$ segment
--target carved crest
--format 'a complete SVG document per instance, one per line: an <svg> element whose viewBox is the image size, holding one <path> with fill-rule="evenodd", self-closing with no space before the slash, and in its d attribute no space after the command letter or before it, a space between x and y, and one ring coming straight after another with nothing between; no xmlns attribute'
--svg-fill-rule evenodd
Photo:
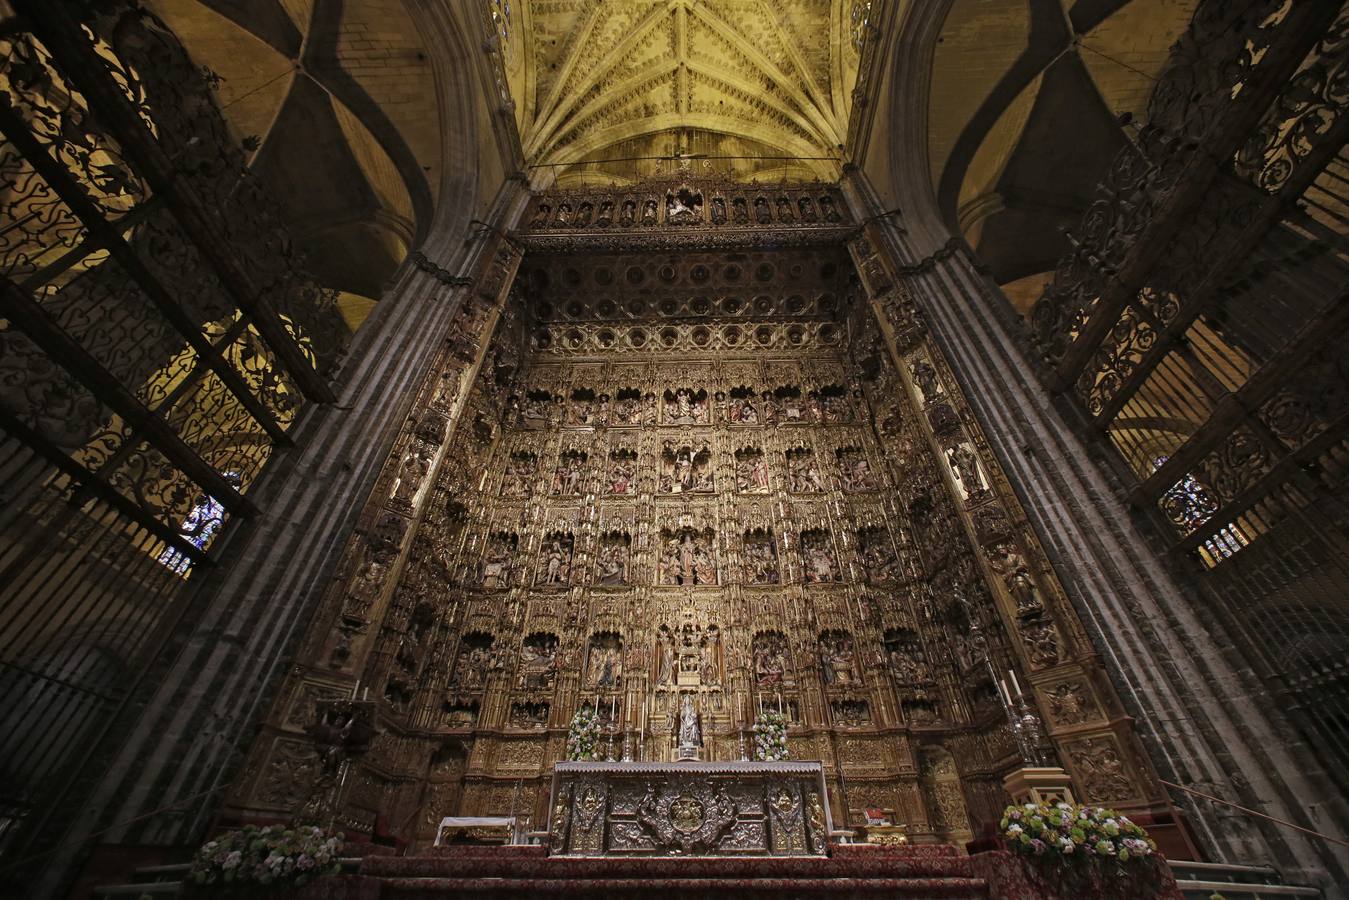
<svg viewBox="0 0 1349 900"><path fill-rule="evenodd" d="M736 804L723 787L714 788L709 784L695 781L681 786L657 788L648 782L646 794L637 807L637 820L659 849L677 848L686 853L718 849L737 818Z"/></svg>

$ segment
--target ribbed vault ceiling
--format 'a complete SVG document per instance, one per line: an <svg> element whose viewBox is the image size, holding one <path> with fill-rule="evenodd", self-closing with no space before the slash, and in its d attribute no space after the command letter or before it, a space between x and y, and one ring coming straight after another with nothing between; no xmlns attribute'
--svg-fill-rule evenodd
<svg viewBox="0 0 1349 900"><path fill-rule="evenodd" d="M639 157L666 157L679 154L705 158L700 167L745 178L835 178L842 149L858 60L851 41L853 3L836 0L527 0L518 9L519 26L507 42L507 60L523 148L541 183L596 177L605 180L638 178L670 169L669 163Z"/></svg>
<svg viewBox="0 0 1349 900"><path fill-rule="evenodd" d="M1069 245L1063 231L1076 227L1108 165L1131 131L1120 122L1144 123L1153 83L1168 61L1172 46L1189 25L1197 0L952 0L933 53L927 139L928 157L939 206L1004 285L1018 283L1008 294L1023 306L1039 295L1038 287Z"/></svg>
<svg viewBox="0 0 1349 900"><path fill-rule="evenodd" d="M147 0L146 4L181 40L195 62L215 75L217 99L235 138L250 150L250 165L278 202L313 274L325 285L339 290L350 325L360 324L389 275L429 227L437 197L442 161L440 113L434 91L426 88L433 75L424 40L400 0Z"/></svg>

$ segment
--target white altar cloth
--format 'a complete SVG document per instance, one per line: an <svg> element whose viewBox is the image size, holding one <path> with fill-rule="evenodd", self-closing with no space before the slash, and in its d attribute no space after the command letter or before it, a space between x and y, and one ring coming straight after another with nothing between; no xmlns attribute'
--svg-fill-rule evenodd
<svg viewBox="0 0 1349 900"><path fill-rule="evenodd" d="M450 816L442 819L438 828L434 844L440 847L444 833L447 828L486 827L505 827L511 829L511 843L518 843L517 820L514 816L496 817L458 817Z"/></svg>

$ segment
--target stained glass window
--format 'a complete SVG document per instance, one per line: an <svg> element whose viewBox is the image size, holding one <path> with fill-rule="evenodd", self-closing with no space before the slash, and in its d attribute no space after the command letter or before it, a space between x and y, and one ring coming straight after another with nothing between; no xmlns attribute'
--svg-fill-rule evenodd
<svg viewBox="0 0 1349 900"><path fill-rule="evenodd" d="M1191 473L1187 473L1161 496L1160 506L1173 523L1184 533L1188 534L1209 521L1218 509L1219 503L1206 486L1201 483ZM1159 456L1154 461L1154 469L1159 469L1168 459L1164 456Z"/></svg>
<svg viewBox="0 0 1349 900"><path fill-rule="evenodd" d="M1187 473L1162 496L1160 502L1161 507L1173 523L1185 534L1192 532L1209 521L1217 513L1220 504L1209 488L1191 474ZM1210 566L1230 557L1250 542L1236 522L1224 526L1203 542L1202 547L1207 562ZM1154 459L1154 469L1159 469L1169 457L1160 456Z"/></svg>
<svg viewBox="0 0 1349 900"><path fill-rule="evenodd" d="M224 505L209 495L202 495L179 527L180 537L203 551L209 546L223 523L225 510ZM191 568L192 560L171 546L164 548L157 560L176 574L186 575ZM223 475L232 484L237 487L242 483L238 472L227 472Z"/></svg>

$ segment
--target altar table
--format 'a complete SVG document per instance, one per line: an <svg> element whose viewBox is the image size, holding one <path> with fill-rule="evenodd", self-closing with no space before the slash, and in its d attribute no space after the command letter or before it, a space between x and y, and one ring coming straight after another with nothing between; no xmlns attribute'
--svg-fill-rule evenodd
<svg viewBox="0 0 1349 900"><path fill-rule="evenodd" d="M827 853L832 823L822 764L808 761L742 762L558 762L554 771L549 822L551 856L821 856Z"/></svg>

